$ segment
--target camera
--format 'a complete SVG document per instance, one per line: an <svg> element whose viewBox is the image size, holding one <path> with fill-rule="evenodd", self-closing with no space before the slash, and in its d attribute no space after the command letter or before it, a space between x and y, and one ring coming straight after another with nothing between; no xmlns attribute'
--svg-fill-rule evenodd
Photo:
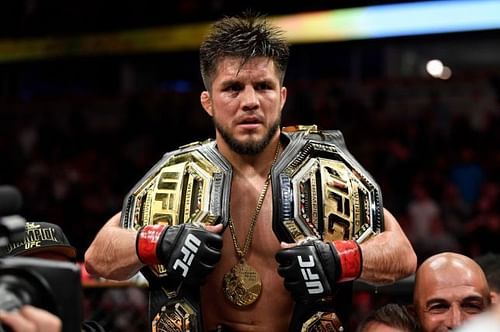
<svg viewBox="0 0 500 332"><path fill-rule="evenodd" d="M80 272L79 268L75 263L54 261L45 259L25 257L10 257L0 259L0 310L8 311L18 309L23 305L28 304L49 311L61 319L64 332L81 331L82 313L82 302Z"/></svg>
<svg viewBox="0 0 500 332"><path fill-rule="evenodd" d="M9 311L18 309L28 304L50 312L62 319L62 332L72 332L81 330L83 310L82 305L82 292L80 267L75 263L68 261L62 261L43 258L17 256L13 255L14 252L25 251L41 248L43 244L55 242L60 239L53 236L61 235L39 225L47 223L26 223L23 217L16 216L0 217L0 254L0 283L0 310ZM7 327L0 325L0 332L7 331ZM63 249L68 245L60 245Z"/></svg>

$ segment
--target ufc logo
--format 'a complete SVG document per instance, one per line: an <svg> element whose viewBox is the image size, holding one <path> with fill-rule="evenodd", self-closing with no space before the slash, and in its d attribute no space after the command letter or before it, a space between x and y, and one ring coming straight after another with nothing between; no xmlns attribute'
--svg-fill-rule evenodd
<svg viewBox="0 0 500 332"><path fill-rule="evenodd" d="M41 246L41 241L31 241L33 242L29 242L25 243L24 247L25 249L29 249Z"/></svg>
<svg viewBox="0 0 500 332"><path fill-rule="evenodd" d="M300 268L307 290L309 294L319 294L323 293L324 289L318 274L312 272L311 268L315 268L315 262L312 255L308 255L309 260L307 261L303 260L302 256L297 256Z"/></svg>
<svg viewBox="0 0 500 332"><path fill-rule="evenodd" d="M174 270L178 270L178 268L182 269L182 277L186 277L190 267L195 255L199 248L201 242L196 236L192 234L188 234L182 248L181 247L182 258L179 258L174 262L173 267Z"/></svg>

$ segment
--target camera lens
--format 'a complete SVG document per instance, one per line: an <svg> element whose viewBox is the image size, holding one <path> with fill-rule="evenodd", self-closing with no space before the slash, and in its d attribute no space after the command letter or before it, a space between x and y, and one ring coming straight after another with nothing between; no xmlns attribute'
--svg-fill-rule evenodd
<svg viewBox="0 0 500 332"><path fill-rule="evenodd" d="M0 271L0 310L9 311L18 309L23 305L28 304L51 311L55 310L54 302L46 285L45 286L43 280L30 271L19 269L7 269Z"/></svg>

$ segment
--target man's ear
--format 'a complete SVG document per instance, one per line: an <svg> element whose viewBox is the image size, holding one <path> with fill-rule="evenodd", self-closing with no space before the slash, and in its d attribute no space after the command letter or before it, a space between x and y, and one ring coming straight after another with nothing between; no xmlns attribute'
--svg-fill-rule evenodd
<svg viewBox="0 0 500 332"><path fill-rule="evenodd" d="M281 97L281 110L282 110L285 104L287 96L287 88L285 87L281 87L280 93Z"/></svg>
<svg viewBox="0 0 500 332"><path fill-rule="evenodd" d="M200 96L200 100L201 104L204 109L211 117L213 116L213 112L212 101L210 95L208 91L203 91Z"/></svg>
<svg viewBox="0 0 500 332"><path fill-rule="evenodd" d="M491 304L495 304L500 305L500 298L499 294L493 291L490 291L490 296Z"/></svg>

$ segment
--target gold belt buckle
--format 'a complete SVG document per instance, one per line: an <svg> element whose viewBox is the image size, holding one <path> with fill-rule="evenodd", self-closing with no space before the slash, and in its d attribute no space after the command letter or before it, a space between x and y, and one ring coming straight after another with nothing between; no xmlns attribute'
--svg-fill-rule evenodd
<svg viewBox="0 0 500 332"><path fill-rule="evenodd" d="M337 315L333 312L317 312L305 322L301 329L301 332L321 332L325 331L336 332L343 332L344 328L340 320Z"/></svg>
<svg viewBox="0 0 500 332"><path fill-rule="evenodd" d="M273 198L273 227L280 240L298 242L311 237L326 241L341 240L355 240L360 243L383 230L383 215L382 198L380 189L369 173L361 166L347 150L340 131L320 131L314 126L310 127L300 126L298 130L288 134L290 141L272 172Z"/></svg>
<svg viewBox="0 0 500 332"><path fill-rule="evenodd" d="M121 227L138 231L142 226L155 224L178 225L185 223L193 223L212 225L227 221L231 178L231 167L219 153L213 140L197 142L187 145L167 154L134 186L125 199L122 211ZM162 265L144 267L141 271L149 282L149 307L150 327L153 332L174 331L189 331L194 332L202 330L199 287L183 287L183 284L169 277L166 268Z"/></svg>
<svg viewBox="0 0 500 332"><path fill-rule="evenodd" d="M196 319L196 315L191 306L184 301L180 301L170 306L163 305L161 309L156 315L153 319L152 324L152 332L183 332L188 331L195 332L193 318Z"/></svg>
<svg viewBox="0 0 500 332"><path fill-rule="evenodd" d="M381 191L377 184L371 176L348 151L340 131L323 131L314 126L288 127L282 131L289 141L280 159L272 170L273 208L273 229L280 241L299 243L308 238L315 238L323 241L344 240L354 240L360 243L383 230L383 211ZM314 303L296 303L290 331L328 331L337 332L344 331L341 322L335 311L335 295L331 299L322 299Z"/></svg>
<svg viewBox="0 0 500 332"><path fill-rule="evenodd" d="M218 152L213 141L209 140L205 142L198 142L184 146L179 149L164 156L129 193L125 201L121 221L122 227L137 230L145 225L157 224L178 225L185 223L195 223L211 225L227 219L229 195L231 168ZM166 269L161 264L150 268L158 278L166 276Z"/></svg>

